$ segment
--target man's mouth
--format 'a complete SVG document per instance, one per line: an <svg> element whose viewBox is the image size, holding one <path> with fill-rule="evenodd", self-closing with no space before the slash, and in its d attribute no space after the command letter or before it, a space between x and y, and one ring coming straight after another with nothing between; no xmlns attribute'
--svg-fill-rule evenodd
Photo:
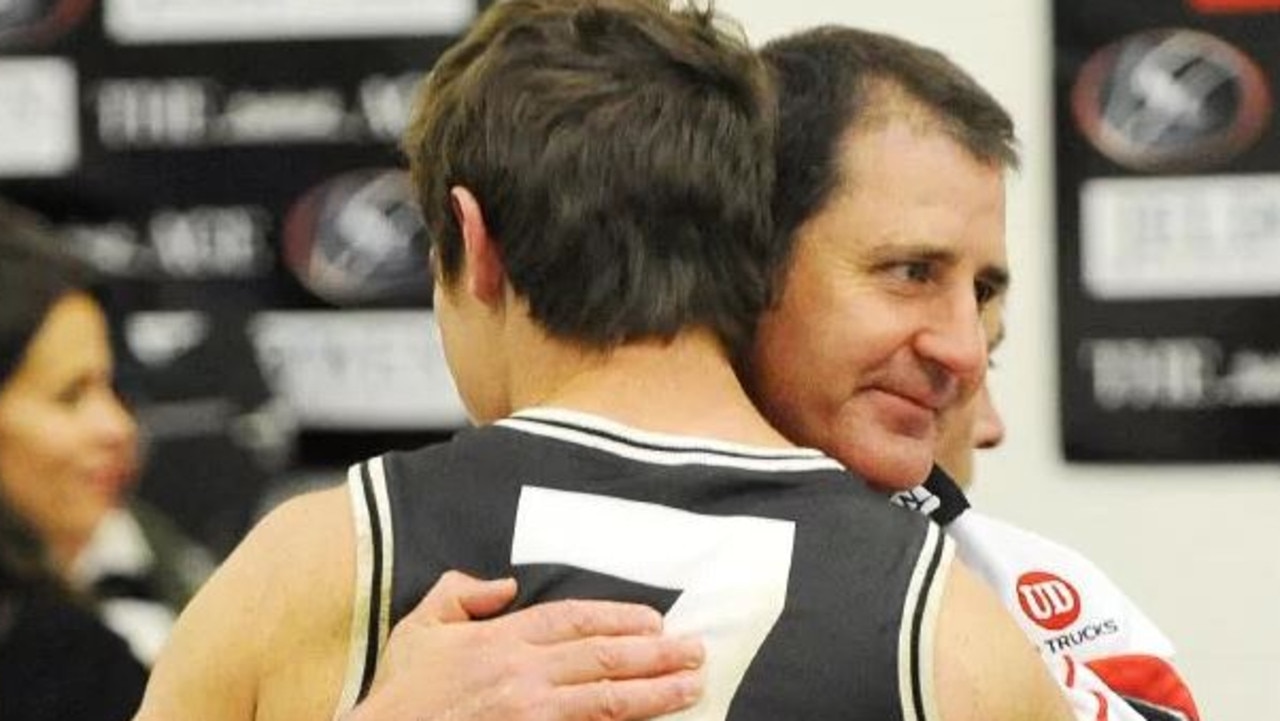
<svg viewBox="0 0 1280 721"><path fill-rule="evenodd" d="M949 395L930 391L916 391L898 388L879 387L877 390L931 414L936 415L949 405L950 400Z"/></svg>

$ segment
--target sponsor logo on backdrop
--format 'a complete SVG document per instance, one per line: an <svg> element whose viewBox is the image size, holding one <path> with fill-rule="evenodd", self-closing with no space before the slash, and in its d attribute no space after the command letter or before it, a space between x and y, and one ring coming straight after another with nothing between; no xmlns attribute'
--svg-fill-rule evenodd
<svg viewBox="0 0 1280 721"><path fill-rule="evenodd" d="M1096 52L1082 67L1071 93L1071 108L1078 127L1098 151L1120 165L1139 171L1197 170L1222 165L1251 147L1264 130L1270 117L1272 101L1266 77L1257 63L1230 43L1204 32L1182 29L1162 29L1133 34Z"/></svg>
<svg viewBox="0 0 1280 721"><path fill-rule="evenodd" d="M0 46L15 45L40 45L53 41L79 24L92 4L91 0L0 0Z"/></svg>
<svg viewBox="0 0 1280 721"><path fill-rule="evenodd" d="M442 35L451 35L463 31L475 16L478 7L474 0L104 0L104 23L107 33L114 41L125 44L255 41L277 42L294 39L351 38Z"/></svg>
<svg viewBox="0 0 1280 721"><path fill-rule="evenodd" d="M1016 591L1019 603L1025 615L1042 628L1053 631L1059 631L1069 626L1079 618L1081 611L1081 603L1079 594L1071 584L1054 574L1038 571L1031 571L1020 576L1016 586Z"/></svg>
<svg viewBox="0 0 1280 721"><path fill-rule="evenodd" d="M375 169L349 172L330 179L308 191L289 212L284 229L285 265L304 286L321 298L339 306L378 303L426 303L432 290L428 265L426 231L414 201L408 176L404 171Z"/></svg>
<svg viewBox="0 0 1280 721"><path fill-rule="evenodd" d="M302 427L312 429L383 430L455 429L466 425L467 416L450 375L432 313L424 310L346 310L326 311L271 311L258 314L250 325L250 334L273 389L286 401Z"/></svg>
<svg viewBox="0 0 1280 721"><path fill-rule="evenodd" d="M399 73L375 73L364 78L351 90L331 82L269 87L247 87L227 83L212 76L132 78L102 78L93 83L88 93L98 142L111 151L229 147L281 146L297 144L396 143L407 124L415 88L424 73L413 70Z"/></svg>

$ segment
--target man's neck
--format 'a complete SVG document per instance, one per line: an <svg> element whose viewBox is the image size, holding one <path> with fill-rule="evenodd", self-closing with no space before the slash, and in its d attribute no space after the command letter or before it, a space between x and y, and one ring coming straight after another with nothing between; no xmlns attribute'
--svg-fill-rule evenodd
<svg viewBox="0 0 1280 721"><path fill-rule="evenodd" d="M584 352L581 348L552 340L532 344L513 367L512 399L515 410L533 407L557 407L594 414L641 430L693 436L767 447L788 447L792 445L765 421L750 401L732 369L727 352L710 332L689 330L669 342L647 341L626 344L606 353Z"/></svg>

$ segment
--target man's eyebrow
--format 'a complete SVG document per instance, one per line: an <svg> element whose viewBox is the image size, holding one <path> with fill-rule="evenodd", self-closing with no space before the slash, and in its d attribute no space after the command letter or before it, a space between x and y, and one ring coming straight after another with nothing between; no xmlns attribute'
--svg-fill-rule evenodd
<svg viewBox="0 0 1280 721"><path fill-rule="evenodd" d="M883 242L879 242L867 248L867 254L871 257L878 259L906 259L936 261L951 264L957 261L958 255L954 250L944 245L925 242L907 242L895 241L891 238L887 238Z"/></svg>

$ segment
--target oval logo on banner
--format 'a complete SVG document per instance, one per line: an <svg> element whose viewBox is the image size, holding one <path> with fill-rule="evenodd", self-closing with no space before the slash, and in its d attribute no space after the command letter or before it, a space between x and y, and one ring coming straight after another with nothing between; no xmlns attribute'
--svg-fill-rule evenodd
<svg viewBox="0 0 1280 721"><path fill-rule="evenodd" d="M0 45L17 44L43 44L60 36L80 22L85 16L92 0L0 0Z"/></svg>
<svg viewBox="0 0 1280 721"><path fill-rule="evenodd" d="M407 172L396 169L371 169L346 172L316 185L294 204L287 216L283 236L285 265L310 292L336 305L424 303L430 300L432 289L425 227L413 197Z"/></svg>
<svg viewBox="0 0 1280 721"><path fill-rule="evenodd" d="M1257 63L1229 43L1205 32L1182 29L1165 29L1134 34L1099 50L1082 67L1071 94L1071 109L1078 128L1098 151L1123 167L1143 171L1196 170L1226 163L1254 144L1265 128L1271 112L1271 99L1266 78Z"/></svg>
<svg viewBox="0 0 1280 721"><path fill-rule="evenodd" d="M1040 571L1027 572L1019 577L1016 588L1019 603L1025 615L1042 628L1052 631L1059 631L1069 626L1079 618L1081 611L1081 603L1079 594L1073 586L1063 579L1053 574Z"/></svg>

